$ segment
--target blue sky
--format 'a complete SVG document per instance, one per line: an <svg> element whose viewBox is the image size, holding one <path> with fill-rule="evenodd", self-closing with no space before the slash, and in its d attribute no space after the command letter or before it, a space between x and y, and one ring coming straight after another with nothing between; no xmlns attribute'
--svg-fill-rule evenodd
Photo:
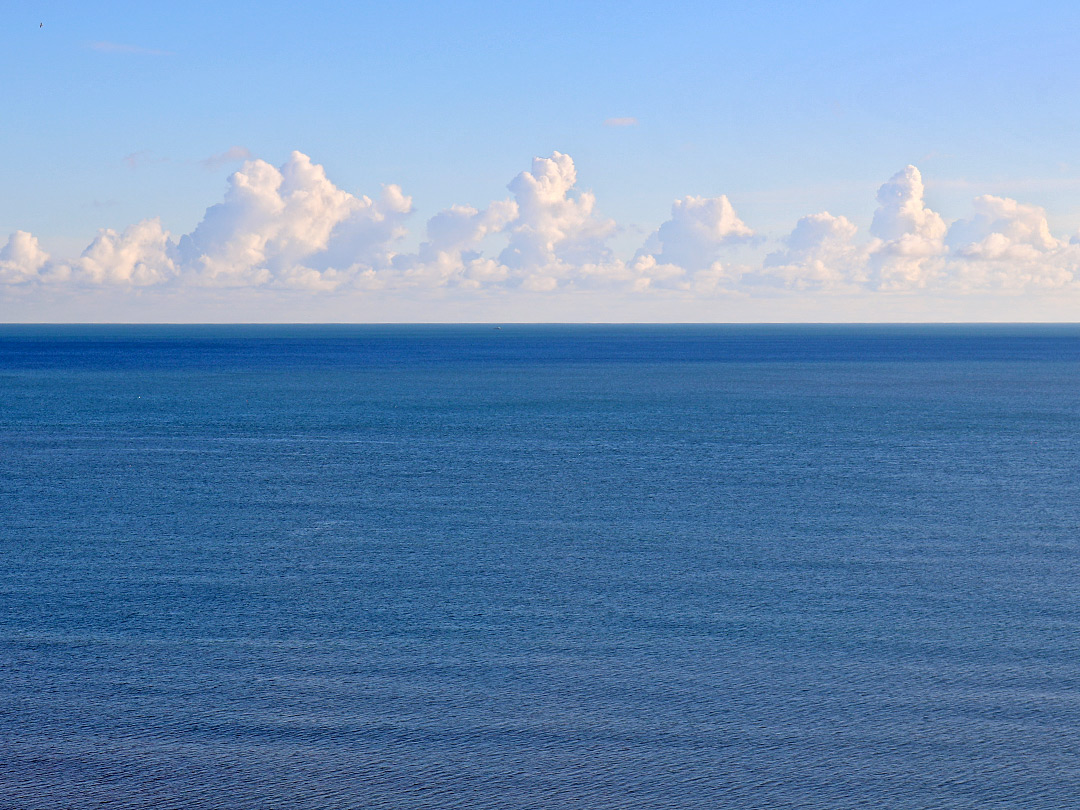
<svg viewBox="0 0 1080 810"><path fill-rule="evenodd" d="M377 4L191 3L176 5L43 3L9 5L0 35L4 98L0 103L0 244L17 231L32 235L37 253L8 242L6 284L0 284L0 319L199 319L210 296L229 312L229 301L258 300L242 317L368 319L393 310L402 319L499 318L504 314L545 319L709 319L888 319L891 311L995 316L995 312L1057 313L1080 273L1068 246L1080 227L1080 179L1077 33L1080 7L1062 3L681 3L415 3ZM296 150L320 166L335 189L378 200L383 185L398 185L412 206L369 264L322 280L302 299L279 256L244 267L245 282L186 284L200 256L179 260L174 248L224 196L231 172L244 169L243 154L281 169ZM577 176L565 199L593 192L592 221L615 222L607 231L584 224L593 253L586 256L576 236L528 263L463 284L461 273L426 283L396 281L405 270L418 277L427 220L454 205L485 209L510 195L507 183L557 152L570 156ZM877 189L911 164L921 172L920 203L945 224L914 223L923 268L895 272L881 267L909 249L911 240L873 248ZM684 256L687 250L645 244L673 216L673 200L727 198L745 230L707 223L715 236L680 273L643 268L641 257ZM95 275L78 263L101 229L115 230L160 217L164 264L138 282L97 262ZM854 225L850 244L869 250L824 281L820 263L836 263L836 250L784 254L800 218L826 211ZM540 226L520 214L468 243L462 261L493 260L522 233ZM982 194L1017 202L1021 213L984 215L982 230L952 226L979 216L971 201ZM1031 208L1040 208L1055 242L1031 243ZM242 211L214 247L241 237ZM1001 279L1018 257L1030 262L1018 278ZM787 255L780 282L765 258ZM607 266L605 285L586 267ZM986 258L1003 233L1010 246ZM1032 262L1054 268L1051 281ZM369 269L380 281L356 282ZM816 261L816 277L798 275ZM308 262L290 248L289 262Z"/></svg>

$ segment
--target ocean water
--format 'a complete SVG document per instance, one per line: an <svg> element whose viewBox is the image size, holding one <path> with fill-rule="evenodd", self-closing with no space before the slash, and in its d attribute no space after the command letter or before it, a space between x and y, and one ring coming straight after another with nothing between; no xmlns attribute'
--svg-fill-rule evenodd
<svg viewBox="0 0 1080 810"><path fill-rule="evenodd" d="M507 326L503 327L0 327L0 808L450 808L522 810L864 808L1067 808L1080 802L1080 327L648 327Z"/></svg>

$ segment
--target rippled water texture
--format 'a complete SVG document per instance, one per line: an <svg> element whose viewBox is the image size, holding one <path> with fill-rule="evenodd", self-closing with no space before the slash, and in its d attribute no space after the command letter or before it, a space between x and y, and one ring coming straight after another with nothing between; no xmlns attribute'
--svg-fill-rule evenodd
<svg viewBox="0 0 1080 810"><path fill-rule="evenodd" d="M1076 806L1080 782L1080 328L1051 327L503 327L0 327L0 806L7 808L583 808L1055 808Z"/></svg>

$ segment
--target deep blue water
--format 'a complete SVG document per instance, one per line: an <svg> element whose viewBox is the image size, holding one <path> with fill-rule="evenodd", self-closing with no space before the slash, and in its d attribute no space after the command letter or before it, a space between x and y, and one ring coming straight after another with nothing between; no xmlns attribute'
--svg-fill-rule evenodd
<svg viewBox="0 0 1080 810"><path fill-rule="evenodd" d="M534 810L633 808L1053 808L1078 807L1080 792L1080 328L1076 327L30 327L0 326L0 808L438 808Z"/></svg>

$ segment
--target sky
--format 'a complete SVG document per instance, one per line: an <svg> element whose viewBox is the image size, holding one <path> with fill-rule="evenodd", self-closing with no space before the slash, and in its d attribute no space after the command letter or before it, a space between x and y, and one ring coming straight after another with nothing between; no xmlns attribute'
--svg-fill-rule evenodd
<svg viewBox="0 0 1080 810"><path fill-rule="evenodd" d="M1074 321L1080 311L1080 156L1077 152L1080 6L1063 3L715 3L561 2L183 3L7 3L0 38L0 322L756 321Z"/></svg>

